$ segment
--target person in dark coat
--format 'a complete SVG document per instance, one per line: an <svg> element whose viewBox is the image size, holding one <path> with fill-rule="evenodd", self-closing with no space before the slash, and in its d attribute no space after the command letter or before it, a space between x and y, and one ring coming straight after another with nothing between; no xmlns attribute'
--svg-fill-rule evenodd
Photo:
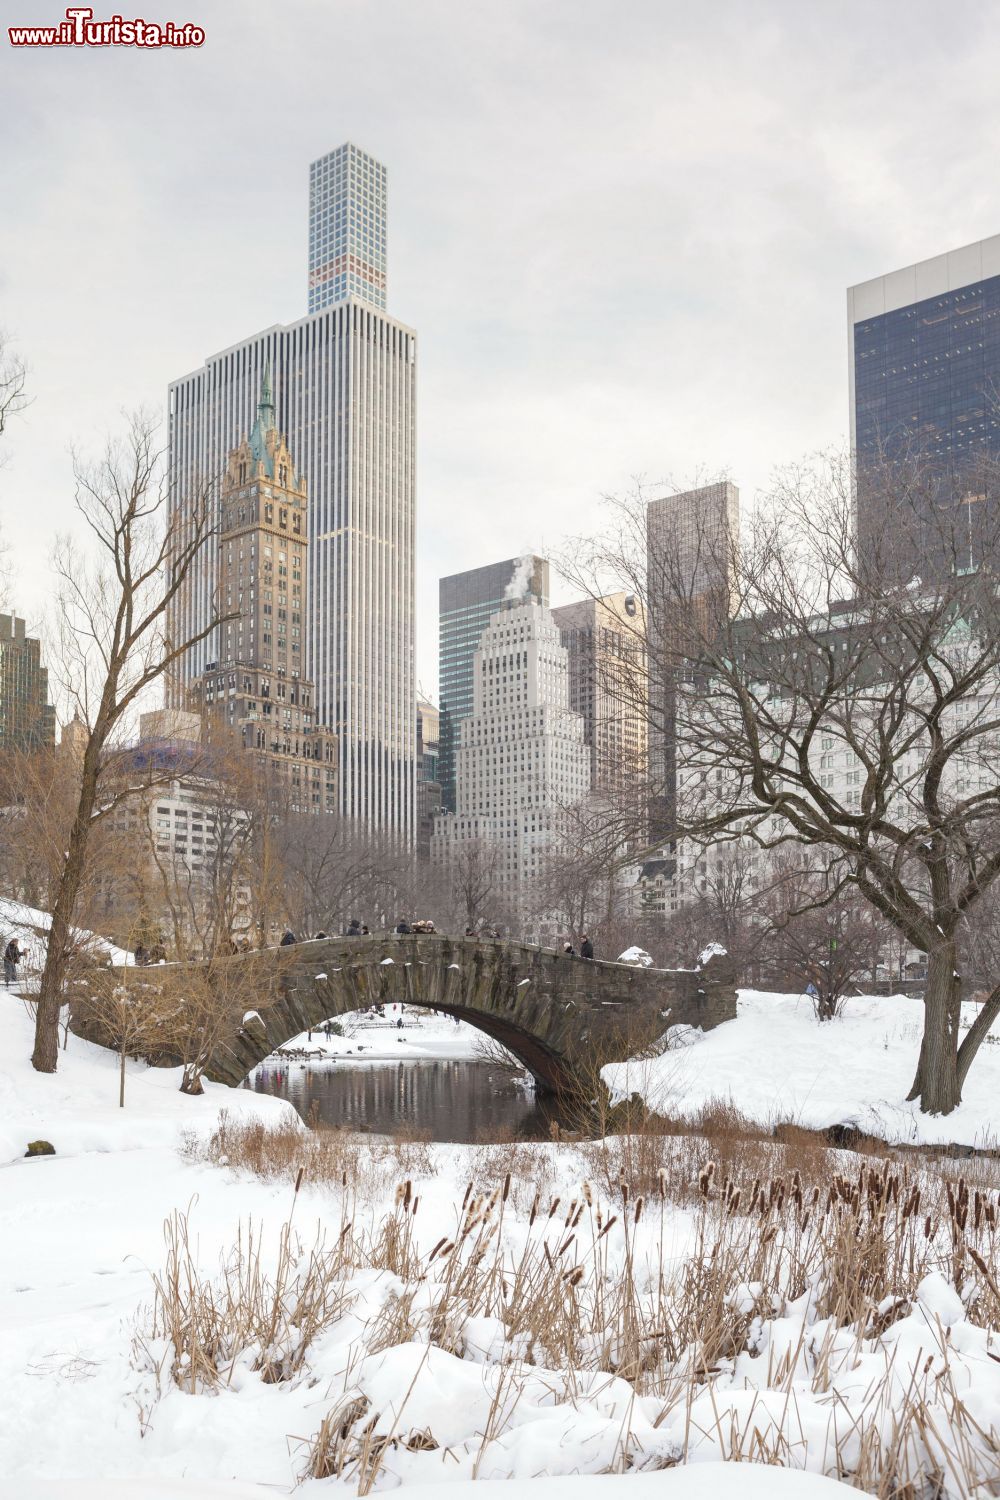
<svg viewBox="0 0 1000 1500"><path fill-rule="evenodd" d="M287 929L280 940L280 946L286 946L296 944L296 939L294 933L289 929Z"/></svg>
<svg viewBox="0 0 1000 1500"><path fill-rule="evenodd" d="M20 963L24 955L18 944L17 939L12 937L9 941L4 951L4 972L5 984L9 988L10 984L16 982L17 976L17 967Z"/></svg>
<svg viewBox="0 0 1000 1500"><path fill-rule="evenodd" d="M587 934L583 934L581 942L580 955L582 958L592 960L594 957L594 952L593 945Z"/></svg>
<svg viewBox="0 0 1000 1500"><path fill-rule="evenodd" d="M349 924L346 935L350 937L361 935L361 924L357 918L352 918Z"/></svg>
<svg viewBox="0 0 1000 1500"><path fill-rule="evenodd" d="M571 942L567 941L564 944L563 951L566 956L575 956L575 950Z"/></svg>
<svg viewBox="0 0 1000 1500"><path fill-rule="evenodd" d="M410 925L406 919L402 918L397 925L395 930L397 935L408 935L411 933L411 929Z"/></svg>

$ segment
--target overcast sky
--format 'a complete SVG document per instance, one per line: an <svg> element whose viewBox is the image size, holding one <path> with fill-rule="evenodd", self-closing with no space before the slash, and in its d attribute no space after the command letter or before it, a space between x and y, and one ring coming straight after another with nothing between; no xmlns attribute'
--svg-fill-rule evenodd
<svg viewBox="0 0 1000 1500"><path fill-rule="evenodd" d="M238 339L306 313L308 163L349 138L387 163L389 178L388 311L418 329L418 677L428 689L436 683L437 577L529 549L544 550L600 520L600 498L642 476L652 482L726 471L749 500L777 465L844 439L847 427L845 289L850 284L1000 230L998 62L994 7L965 0L836 0L680 4L673 0L228 0L143 0L146 19L198 22L208 35L200 51L14 51L0 40L4 131L0 225L0 321L28 361L33 405L8 433L6 466L0 470L0 523L14 572L13 605L36 625L45 611L52 535L71 521L70 444L95 451L123 407L164 405L167 382ZM3 0L4 25L60 20L63 0ZM96 18L134 12L128 0L93 0Z"/></svg>

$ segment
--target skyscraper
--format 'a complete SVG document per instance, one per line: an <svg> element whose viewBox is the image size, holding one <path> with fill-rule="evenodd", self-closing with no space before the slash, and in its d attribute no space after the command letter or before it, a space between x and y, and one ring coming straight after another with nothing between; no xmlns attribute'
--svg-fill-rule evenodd
<svg viewBox="0 0 1000 1500"><path fill-rule="evenodd" d="M598 599L591 598L552 609L552 616L568 655L569 708L583 717L585 742L591 755L591 785L595 792L612 794L638 784L645 777L647 737L645 690L646 657L642 605L633 594L618 593Z"/></svg>
<svg viewBox="0 0 1000 1500"><path fill-rule="evenodd" d="M230 453L221 493L219 590L224 622L219 628L221 655L218 663L191 684L188 701L202 717L204 740L213 745L251 753L268 770L274 791L284 791L290 811L318 814L336 812L336 736L315 722L314 689L304 669L308 626L307 593L308 521L307 487L276 424L269 371L265 371L256 421L250 433Z"/></svg>
<svg viewBox="0 0 1000 1500"><path fill-rule="evenodd" d="M308 485L308 625L305 673L315 684L315 716L338 736L340 811L411 840L414 832L415 692L414 630L416 334L349 288L339 300L288 326L275 325L207 359L202 368L172 383L169 391L172 504L182 511L206 480L223 474L228 453L251 427L266 364L272 373L275 418ZM178 599L169 624L175 641L187 638L209 618L217 600L219 561L216 549L206 546ZM172 706L186 705L186 685L225 653L219 633L187 652L171 695ZM363 217L363 173L351 190L349 214Z"/></svg>
<svg viewBox="0 0 1000 1500"><path fill-rule="evenodd" d="M48 701L48 673L41 663L41 646L39 640L26 635L25 620L12 615L0 614L0 749L26 751L54 746L55 713Z"/></svg>
<svg viewBox="0 0 1000 1500"><path fill-rule="evenodd" d="M531 883L544 874L546 858L561 848L559 814L582 801L590 787L590 754L584 742L582 716L569 710L568 660L550 611L528 596L501 606L490 618L473 655L473 711L461 721L457 765L457 811L437 817L431 855L446 863L461 846L480 843L495 847L507 883L520 889L524 920L528 920Z"/></svg>
<svg viewBox="0 0 1000 1500"><path fill-rule="evenodd" d="M891 526L884 499L864 477L870 467L905 455L925 462L939 494L928 489L926 505L931 510L942 493L955 502L967 498L965 478L983 456L1000 457L1000 239L998 235L853 286L847 290L851 444L857 467L857 531L861 549Z"/></svg>
<svg viewBox="0 0 1000 1500"><path fill-rule="evenodd" d="M655 499L647 506L647 576L646 625L649 656L649 724L648 747L650 777L654 793L649 812L651 837L668 842L674 838L677 775L674 706L674 677L682 668L682 638L692 627L695 632L711 629L712 619L732 606L732 567L739 538L739 490L732 482L723 481Z"/></svg>
<svg viewBox="0 0 1000 1500"><path fill-rule="evenodd" d="M474 657L491 616L511 599L532 599L547 607L549 591L549 566L547 560L529 554L445 577L439 581L439 683L440 726L438 777L442 790L442 806L447 812L456 810L455 765L460 721L473 711Z"/></svg>
<svg viewBox="0 0 1000 1500"><path fill-rule="evenodd" d="M352 295L382 310L386 305L387 174L385 166L351 143L347 143L310 165L309 266L309 313L318 312Z"/></svg>

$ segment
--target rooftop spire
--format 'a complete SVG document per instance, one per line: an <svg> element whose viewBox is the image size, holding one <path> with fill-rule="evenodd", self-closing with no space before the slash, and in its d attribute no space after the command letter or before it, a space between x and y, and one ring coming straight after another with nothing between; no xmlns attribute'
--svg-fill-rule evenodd
<svg viewBox="0 0 1000 1500"><path fill-rule="evenodd" d="M258 419L264 432L272 430L275 425L275 411L272 393L270 360L269 356L265 363L262 381L261 392L258 408Z"/></svg>

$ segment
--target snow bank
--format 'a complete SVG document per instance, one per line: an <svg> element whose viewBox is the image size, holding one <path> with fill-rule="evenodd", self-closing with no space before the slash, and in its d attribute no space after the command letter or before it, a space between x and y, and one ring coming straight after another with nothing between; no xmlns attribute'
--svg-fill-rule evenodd
<svg viewBox="0 0 1000 1500"><path fill-rule="evenodd" d="M653 1474L577 1476L493 1483L486 1493L479 1482L464 1481L408 1486L406 1492L407 1500L503 1500L521 1500L707 1500L772 1500L845 1500L851 1488L822 1476L765 1466L708 1464L690 1468L675 1468ZM191 1479L165 1480L139 1478L122 1480L19 1481L18 1500L261 1500L290 1492L284 1487L199 1482ZM298 1493L306 1496L332 1493L329 1482L307 1482Z"/></svg>
<svg viewBox="0 0 1000 1500"><path fill-rule="evenodd" d="M645 967L651 967L653 963L652 957L639 946L633 945L620 954L617 960L618 963L632 964Z"/></svg>
<svg viewBox="0 0 1000 1500"><path fill-rule="evenodd" d="M34 1029L33 1006L15 993L0 990L0 1163L20 1160L31 1140L43 1139L52 1143L59 1158L89 1152L118 1152L159 1145L174 1148L184 1130L211 1132L223 1108L234 1118L261 1118L274 1122L299 1119L291 1104L267 1096L205 1082L205 1094L195 1097L179 1093L181 1069L154 1069L130 1060L126 1065L125 1109L118 1108L119 1062L117 1055L69 1034L67 1049L60 1051L57 1073L48 1076L34 1072L30 1062ZM31 1163L44 1171L46 1163Z"/></svg>
<svg viewBox="0 0 1000 1500"><path fill-rule="evenodd" d="M787 1121L817 1130L842 1122L892 1142L996 1144L996 1101L1000 1094L1000 1020L996 1024L971 1067L960 1108L946 1117L928 1117L906 1099L916 1066L923 1022L922 1000L900 996L847 999L842 1017L820 1024L808 998L743 990L739 997L737 1019L707 1032L693 1032L683 1050L670 1048L654 1058L607 1066L602 1074L615 1100L639 1093L651 1108L676 1118L692 1118L713 1101L730 1101L744 1114L766 1126ZM963 1007L963 1026L970 1025L978 1009L969 1003Z"/></svg>

